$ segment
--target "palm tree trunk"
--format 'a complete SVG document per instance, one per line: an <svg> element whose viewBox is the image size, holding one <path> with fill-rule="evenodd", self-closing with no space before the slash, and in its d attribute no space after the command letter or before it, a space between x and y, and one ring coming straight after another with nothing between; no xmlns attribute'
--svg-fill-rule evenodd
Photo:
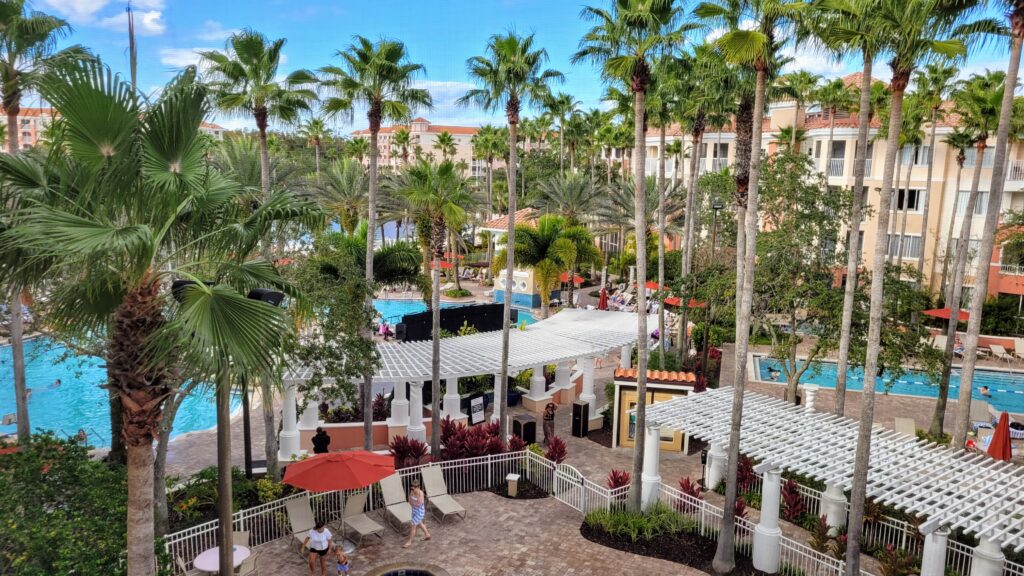
<svg viewBox="0 0 1024 576"><path fill-rule="evenodd" d="M739 291L737 296L739 311L736 321L734 384L729 443L727 450L728 458L723 518L715 555L712 565L715 571L720 574L731 572L735 565L734 555L735 523L734 509L737 496L736 476L738 467L740 431L743 407L743 397L746 381L746 359L750 333L750 313L752 307L758 219L758 197L764 106L766 86L766 70L762 67L757 70L753 115L749 179L750 183L745 210L745 247L743 251L742 274L736 276L742 279L742 286L737 284Z"/></svg>
<svg viewBox="0 0 1024 576"><path fill-rule="evenodd" d="M435 250L433 258L431 306L432 322L431 334L432 344L431 379L431 458L440 459L440 445L441 437L440 428L441 420L440 409L441 403L440 380L440 266L441 260L439 252Z"/></svg>
<svg viewBox="0 0 1024 576"><path fill-rule="evenodd" d="M834 129L834 110L830 110L829 130L826 145L824 164L824 169L823 171L826 177L826 187L827 189L828 179L830 168L830 163L832 156L832 152Z"/></svg>
<svg viewBox="0 0 1024 576"><path fill-rule="evenodd" d="M20 290L12 286L9 309L10 315L10 330L12 353L12 366L14 374L14 386L16 402L17 432L18 444L27 445L31 440L31 430L28 409L28 402L25 372L25 366L22 307Z"/></svg>
<svg viewBox="0 0 1024 576"><path fill-rule="evenodd" d="M493 196L493 157L487 160L487 179L486 183L487 189L487 197L485 211L485 216L488 221L492 218ZM488 233L487 240L486 262L487 264L481 272L487 277L491 277L490 264L494 257L494 248L493 233Z"/></svg>
<svg viewBox="0 0 1024 576"><path fill-rule="evenodd" d="M797 99L794 117L793 127L790 139L790 151L793 153L797 153L796 147L797 139L797 134L799 122L799 116L801 108L801 103L800 99Z"/></svg>
<svg viewBox="0 0 1024 576"><path fill-rule="evenodd" d="M921 241L922 253L918 260L916 286L920 288L923 277L925 262L924 252L927 245L927 238L929 223L931 184L932 185L936 138L937 108L933 108L930 120L931 124L929 140L929 154L926 178L926 184L922 201L924 202L922 218ZM916 323L918 314L916 309L913 313L913 322ZM931 282L934 271L934 265L929 275L929 283ZM951 217L951 221L955 218L955 214ZM959 195L959 188L955 193Z"/></svg>
<svg viewBox="0 0 1024 576"><path fill-rule="evenodd" d="M645 94L644 90L635 90L634 95L634 146L635 150L634 165L634 232L636 240L637 308L637 392L635 440L632 473L633 481L630 488L630 497L631 507L635 510L641 510L641 478L643 469L646 423L647 368L648 360L647 299L645 286L647 279L647 249L646 186L644 170L645 156L644 107Z"/></svg>
<svg viewBox="0 0 1024 576"><path fill-rule="evenodd" d="M222 370L217 382L216 399L217 427L217 463L218 469L217 500L219 544L219 574L232 574L234 569L233 556L233 526L232 517L233 511L231 447L230 402L231 381L228 369L226 365Z"/></svg>
<svg viewBox="0 0 1024 576"><path fill-rule="evenodd" d="M166 402L160 427L156 453L154 461L153 473L154 515L155 535L159 538L165 536L168 531L168 508L166 484L165 478L167 454L174 420L181 404L191 391L191 386L183 390L180 390Z"/></svg>
<svg viewBox="0 0 1024 576"><path fill-rule="evenodd" d="M901 147L898 152L897 157L897 164L895 168L894 186L893 193L895 202L891 202L891 214L889 220L891 226L887 231L886 235L887 255L887 259L888 263L892 264L895 256L892 250L888 250L896 244L895 251L899 252L899 245L891 241L896 235L899 209L898 194L899 183L902 167L902 152L903 148ZM906 204L906 198L904 198L904 204Z"/></svg>
<svg viewBox="0 0 1024 576"><path fill-rule="evenodd" d="M902 221L897 245L898 249L897 258L897 268L901 268L903 261L903 244L905 236L907 220L909 213L909 189L912 172L913 162L907 168L904 190L904 198L902 210ZM918 261L923 260L923 246L922 249L922 254Z"/></svg>
<svg viewBox="0 0 1024 576"><path fill-rule="evenodd" d="M264 445L267 476L275 480L280 480L280 475L278 456L278 443L276 417L274 405L275 390L274 383L268 375L259 379L259 384L265 439Z"/></svg>
<svg viewBox="0 0 1024 576"><path fill-rule="evenodd" d="M316 177L318 184L320 180L320 144L319 140L314 142L315 159L315 163Z"/></svg>
<svg viewBox="0 0 1024 576"><path fill-rule="evenodd" d="M963 166L957 159L958 165L956 180L956 187L957 195L954 201L953 212L951 216L947 232L947 240L945 244L945 251L943 261L943 266L939 288L944 294L947 293L947 276L949 268L953 235L954 224L956 220L956 214L959 198ZM948 308L950 306L948 297L945 304Z"/></svg>
<svg viewBox="0 0 1024 576"><path fill-rule="evenodd" d="M844 294L837 364L837 376L835 395L834 414L844 416L846 387L854 303L856 294L858 266L860 251L860 227L862 218L863 192L870 116L870 102L872 54L864 54L864 60L860 90L860 96L854 170L853 202L849 227L846 279Z"/></svg>
<svg viewBox="0 0 1024 576"><path fill-rule="evenodd" d="M368 177L369 175L367 203L368 207L367 218L367 247L365 261L365 278L368 288L368 292L365 305L368 310L373 310L374 261L376 218L376 199L378 188L378 163L379 109L376 116L372 107L369 114L371 128ZM366 373L364 377L363 386L361 392L361 402L363 414L364 444L364 450L373 450L373 416L372 403L373 395L372 391L373 377L372 373ZM365 326L365 338L372 340L371 326Z"/></svg>
<svg viewBox="0 0 1024 576"><path fill-rule="evenodd" d="M127 539L127 575L132 576L148 576L153 574L155 569L154 545L155 533L153 507L153 477L154 456L152 444L154 440L150 437L139 444L133 443L126 447L127 462L126 479L128 488L127 505L127 529L131 537Z"/></svg>
<svg viewBox="0 0 1024 576"><path fill-rule="evenodd" d="M872 267L868 332L862 401L851 493L845 576L859 576L861 543L863 533L864 507L874 413L875 391L884 303L884 275L886 262L887 242L875 242ZM893 165L897 160L898 149L897 144L902 122L902 105L905 87L909 78L909 72L905 78L893 75L889 125L876 234L887 231L893 185Z"/></svg>
<svg viewBox="0 0 1024 576"><path fill-rule="evenodd" d="M688 185L685 211L684 230L685 247L682 253L682 259L681 276L685 278L691 273L694 251L696 219L696 197L698 192L699 170L697 165L699 153L694 153L691 157L690 180ZM688 335L689 314L688 299L688 293L684 293L681 300L680 313L680 319L678 329L679 354L680 366L685 361L689 354L690 346ZM691 135L693 150L698 151L703 141L704 132L702 124L704 116L703 112L699 112L697 125Z"/></svg>
<svg viewBox="0 0 1024 576"><path fill-rule="evenodd" d="M559 169L560 175L564 175L564 126L561 121L559 124Z"/></svg>
<svg viewBox="0 0 1024 576"><path fill-rule="evenodd" d="M659 294L663 290L665 279L665 229L666 225L665 206L666 183L665 178L666 158L665 154L666 140L666 127L663 122L659 129L659 152L657 181L658 203L658 274ZM666 343L668 339L665 330L665 314L663 297L658 297L658 333L659 359L662 369L666 369L664 356L667 348Z"/></svg>
<svg viewBox="0 0 1024 576"><path fill-rule="evenodd" d="M518 120L518 108L519 102L510 100L507 106L509 141L509 160L507 169L508 191L508 206L505 280L502 333L502 356L500 380L497 384L496 394L499 408L499 441L504 449L506 445L508 433L507 420L508 410L507 397L509 372L508 368L510 337L510 321L513 285L515 230L517 155L516 136Z"/></svg>

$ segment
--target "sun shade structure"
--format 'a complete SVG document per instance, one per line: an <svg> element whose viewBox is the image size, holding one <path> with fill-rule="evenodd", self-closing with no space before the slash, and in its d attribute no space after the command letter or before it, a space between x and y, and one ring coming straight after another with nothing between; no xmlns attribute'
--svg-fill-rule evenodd
<svg viewBox="0 0 1024 576"><path fill-rule="evenodd" d="M520 329L510 330L509 372L513 373L537 366L566 362L580 358L602 356L623 346L634 344L637 339L637 315L632 313L574 309L564 309L555 316ZM501 369L501 331L465 335L440 340L440 378L445 379L499 373ZM381 364L374 376L374 381L395 383L431 380L432 341L426 340L414 342L377 342L377 349L381 357ZM307 380L311 372L303 367L293 367L285 377L287 381ZM651 316L648 322L653 322L655 317Z"/></svg>
<svg viewBox="0 0 1024 576"><path fill-rule="evenodd" d="M922 533L929 534L942 527L959 528L965 532L1019 550L1024 549L1024 467L994 460L987 455L956 451L876 426L873 431L867 493L875 501L888 504L927 519L920 527ZM858 421L829 413L811 412L778 399L754 393L745 393L740 451L760 461L757 469L784 468L848 489L852 485ZM719 445L728 444L733 388L727 387L653 404L647 410L648 426L672 428Z"/></svg>
<svg viewBox="0 0 1024 576"><path fill-rule="evenodd" d="M949 307L945 308L933 309L923 311L922 314L932 317L942 319L949 320L953 312ZM957 316L958 322L967 322L969 319L969 312L964 310L957 310Z"/></svg>

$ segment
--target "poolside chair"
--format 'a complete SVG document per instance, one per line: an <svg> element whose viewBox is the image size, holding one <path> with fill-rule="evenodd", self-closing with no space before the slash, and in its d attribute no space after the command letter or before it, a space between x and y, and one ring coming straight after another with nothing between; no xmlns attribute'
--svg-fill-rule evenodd
<svg viewBox="0 0 1024 576"><path fill-rule="evenodd" d="M234 545L239 545L241 546L250 547L250 535L249 531L234 531L232 539Z"/></svg>
<svg viewBox="0 0 1024 576"><path fill-rule="evenodd" d="M948 339L946 335L942 334L938 334L933 337L932 342L932 346L939 350L944 352Z"/></svg>
<svg viewBox="0 0 1024 576"><path fill-rule="evenodd" d="M187 563L179 556L175 556L174 560L179 573L184 576L206 576L206 573L201 571L197 569L187 569Z"/></svg>
<svg viewBox="0 0 1024 576"><path fill-rule="evenodd" d="M912 438L916 438L916 423L913 418L901 417L895 417L894 422L896 432L906 435Z"/></svg>
<svg viewBox="0 0 1024 576"><path fill-rule="evenodd" d="M989 348L995 358L1006 361L1008 363L1012 363L1015 359L1012 355L1008 353L1004 347L998 344L990 344Z"/></svg>
<svg viewBox="0 0 1024 576"><path fill-rule="evenodd" d="M285 505L288 519L291 527L291 531L296 544L296 550L301 556L302 546L309 531L314 528L315 522L308 496L301 496L286 501Z"/></svg>
<svg viewBox="0 0 1024 576"><path fill-rule="evenodd" d="M341 533L345 537L346 528L359 535L358 541L361 546L363 538L369 535L377 535L382 541L385 528L374 521L367 516L364 511L368 496L368 492L365 491L349 495L345 502L345 506L342 518Z"/></svg>
<svg viewBox="0 0 1024 576"><path fill-rule="evenodd" d="M981 400L972 400L970 407L970 419L972 423L972 428L976 431L980 428L993 428L992 422L993 418L988 402Z"/></svg>
<svg viewBox="0 0 1024 576"><path fill-rule="evenodd" d="M1014 345L1014 349L1013 354L1018 358L1024 360L1024 338L1017 337L1012 338Z"/></svg>
<svg viewBox="0 0 1024 576"><path fill-rule="evenodd" d="M235 576L257 576L258 572L257 566L257 562L259 554L257 553L252 553L234 572Z"/></svg>
<svg viewBox="0 0 1024 576"><path fill-rule="evenodd" d="M408 503L405 491L398 472L379 481L385 503L384 516L391 526L400 532L411 523L412 515L411 507Z"/></svg>
<svg viewBox="0 0 1024 576"><path fill-rule="evenodd" d="M465 520L466 510L449 495L440 466L426 466L421 471L428 502L434 510L435 515L439 515L442 523L449 516L459 516Z"/></svg>

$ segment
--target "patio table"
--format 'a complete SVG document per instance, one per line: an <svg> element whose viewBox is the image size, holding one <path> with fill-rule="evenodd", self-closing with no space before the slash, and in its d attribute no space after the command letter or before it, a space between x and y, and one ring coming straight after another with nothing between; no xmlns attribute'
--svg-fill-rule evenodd
<svg viewBox="0 0 1024 576"><path fill-rule="evenodd" d="M201 553L194 559L193 564L196 569L205 572L215 574L219 572L219 547L213 547ZM251 554L251 550L245 546L235 545L233 548L233 567L238 568Z"/></svg>

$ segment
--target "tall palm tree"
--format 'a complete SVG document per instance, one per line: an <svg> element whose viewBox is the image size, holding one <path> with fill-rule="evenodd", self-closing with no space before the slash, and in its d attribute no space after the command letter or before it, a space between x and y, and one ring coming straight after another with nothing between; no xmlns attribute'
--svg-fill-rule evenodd
<svg viewBox="0 0 1024 576"><path fill-rule="evenodd" d="M574 63L588 61L600 64L603 78L625 85L633 96L634 208L636 214L642 213L647 205L645 179L645 98L651 81L653 60L669 43L682 41L682 31L669 30L677 14L672 0L615 0L610 10L592 7L584 8L581 16L596 23L580 41L579 50L571 57ZM641 218L636 218L635 232L638 242L636 266L638 287L637 294L637 336L638 340L636 425L638 432L634 449L633 478L640 478L643 466L644 434L646 427L646 376L648 351L647 346L646 292L643 288L647 279L647 254L638 241L645 236ZM640 484L636 482L630 488L630 500L633 508L639 510L641 506Z"/></svg>
<svg viewBox="0 0 1024 576"><path fill-rule="evenodd" d="M923 124L926 119L926 111L924 102L916 93L905 99L900 141L902 145L909 153L905 185L902 189L904 193L901 226L896 244L896 267L902 267L903 255L903 245L910 202L909 194L910 190L910 183L913 167L916 163L914 156L915 149L919 149L924 140ZM923 221L922 229L927 228L927 221ZM918 260L924 260L923 250ZM900 184L896 182L897 190Z"/></svg>
<svg viewBox="0 0 1024 576"><path fill-rule="evenodd" d="M776 32L790 24L806 4L784 0L755 0L749 3L749 12L754 24L754 30L743 30L738 26L732 27L713 43L730 62L753 69L755 74L749 183L745 205L743 226L738 226L737 241L737 308L734 394L732 406L730 442L727 451L728 457L727 478L724 510L733 510L737 495L736 476L744 391L746 380L746 361L749 338L758 224L758 197L761 160L762 122L766 103L765 96L770 74L778 70L777 51L781 45L776 38ZM713 565L718 573L730 572L734 566L734 515L725 513ZM694 11L699 17L733 26L735 10L730 5L703 3Z"/></svg>
<svg viewBox="0 0 1024 576"><path fill-rule="evenodd" d="M564 162L565 158L564 147L564 140L566 124L569 118L575 115L580 104L571 94L560 92L558 94L550 97L543 103L549 114L557 120L559 135L559 170L560 174L564 174Z"/></svg>
<svg viewBox="0 0 1024 576"><path fill-rule="evenodd" d="M320 177L320 157L323 140L331 136L331 131L326 125L323 119L318 117L314 117L309 119L300 126L299 135L307 140L308 143L313 146L314 150L316 180L319 181Z"/></svg>
<svg viewBox="0 0 1024 576"><path fill-rule="evenodd" d="M406 127L401 127L396 130L392 138L392 144L398 148L403 166L407 167L409 163L409 149L412 142L411 132Z"/></svg>
<svg viewBox="0 0 1024 576"><path fill-rule="evenodd" d="M875 231L879 239L888 228L889 213L893 184L893 169L897 160L898 145L902 124L904 94L917 63L933 55L951 58L966 55L966 46L962 41L952 36L966 17L970 3L949 4L938 0L881 0L874 8L877 29L892 57L890 61L892 74L886 151ZM861 415L852 484L846 568L847 576L858 576L867 478L874 413L875 390L884 306L884 272L888 247L886 242L876 242L872 265L869 316Z"/></svg>
<svg viewBox="0 0 1024 576"><path fill-rule="evenodd" d="M508 160L506 168L508 187L508 243L515 246L516 178L518 167L517 132L522 105L542 103L550 93L549 84L565 78L559 71L542 68L548 57L546 50L534 48L534 35L520 36L511 32L491 36L485 50L485 56L474 56L467 60L468 74L481 86L470 90L457 101L463 105L473 103L488 111L504 110L508 126ZM499 440L504 446L507 436L507 392L510 320L514 262L514 250L513 257L506 259L506 292L504 300L502 347L502 366L499 384L495 393L498 398Z"/></svg>
<svg viewBox="0 0 1024 576"><path fill-rule="evenodd" d="M343 61L343 66L332 65L321 68L321 85L332 94L324 103L324 111L330 115L344 114L351 118L356 107L365 107L370 130L367 208L368 235L365 268L367 284L373 285L373 258L377 225L377 210L379 135L382 121L398 121L411 117L416 108L433 106L428 90L412 87L413 79L425 69L422 65L409 62L405 45L399 41L384 39L374 42L357 35L354 41L346 50L336 52ZM361 393L361 400L364 417L364 449L372 450L372 374L366 374ZM372 307L372 294L367 294L367 309ZM367 338L372 337L367 326Z"/></svg>
<svg viewBox="0 0 1024 576"><path fill-rule="evenodd" d="M670 185L674 187L681 177L680 172L680 165L683 159L684 152L683 139L678 139L667 143L665 149L664 153L673 158L673 171Z"/></svg>
<svg viewBox="0 0 1024 576"><path fill-rule="evenodd" d="M318 202L337 219L339 226L349 235L354 234L359 223L367 212L368 196L368 180L365 168L357 161L351 158L344 158L333 162L327 166L323 180L316 188L315 194Z"/></svg>
<svg viewBox="0 0 1024 576"><path fill-rule="evenodd" d="M956 186L957 194L961 189L961 181L963 168L966 161L966 151L974 146L976 142L975 134L959 125L949 134L943 140L947 147L956 151L955 161L957 165ZM947 231L947 238L945 244L945 250L939 286L940 292L947 295L947 276L949 269L949 265L956 257L952 252L953 232L956 219L955 217L950 219ZM954 209L954 217L959 209L960 200L958 196ZM948 296L945 300L947 306L951 306ZM965 213L965 217L972 217Z"/></svg>
<svg viewBox="0 0 1024 576"><path fill-rule="evenodd" d="M589 178L577 173L571 173L542 182L539 187L538 207L551 214L556 214L564 218L568 226L573 227L583 226L604 199L605 190L603 186L594 184ZM575 283L571 280L568 284L568 297L564 300L567 307L574 307ZM578 265L585 259L589 262L587 249L579 248L576 255L585 257L575 259L571 272L573 276Z"/></svg>
<svg viewBox="0 0 1024 576"><path fill-rule="evenodd" d="M832 152L835 121L835 114L840 110L847 111L855 106L857 95L855 89L851 86L847 86L843 79L838 78L827 82L818 88L813 94L813 98L819 105L823 111L828 111L829 117L829 131L825 146L824 172L827 176L830 166Z"/></svg>
<svg viewBox="0 0 1024 576"><path fill-rule="evenodd" d="M456 154L456 146L454 138L450 132L442 131L437 137L432 147L440 152L443 160L446 161L451 159Z"/></svg>
<svg viewBox="0 0 1024 576"><path fill-rule="evenodd" d="M356 159L360 164L370 153L370 143L366 138L360 137L354 137L347 142L344 149L345 154L350 157Z"/></svg>
<svg viewBox="0 0 1024 576"><path fill-rule="evenodd" d="M177 365L186 363L217 384L219 485L222 547L231 548L230 432L228 398L231 369L264 373L283 360L279 343L290 327L281 311L244 296L248 289L263 285L294 293L267 263L238 260L256 249L268 228L280 217L320 220L320 211L287 195L276 195L253 209L252 194L208 167L198 126L207 113L208 94L191 67L169 84L155 102L145 107L130 86L94 60L65 68L40 82L39 92L62 117L64 142L45 159L0 157L0 177L34 197L24 208L18 224L0 240L54 258L53 278L76 278L75 282L57 283L49 295L50 321L55 330L68 335L107 334L109 384L124 405L124 434L128 449L127 573L133 576L151 574L156 566L153 513L153 439L161 421L163 404L176 382ZM185 288L180 307L171 296L170 280L178 276L193 280L200 264L216 283Z"/></svg>
<svg viewBox="0 0 1024 576"><path fill-rule="evenodd" d="M495 159L506 155L507 143L501 130L493 126L486 125L481 127L472 139L474 157L485 160L487 170L485 187L486 197L484 203L485 207L483 215L486 221L491 219L494 204L493 191L493 183L494 163ZM486 260L489 264L493 258L494 252L493 235L488 235L487 242ZM489 266L484 274L490 274Z"/></svg>
<svg viewBox="0 0 1024 576"><path fill-rule="evenodd" d="M415 211L417 222L427 231L432 262L431 280L432 344L432 412L431 449L433 454L440 454L440 399L440 277L441 261L444 256L446 238L450 229L459 230L466 220L466 211L462 208L470 202L468 185L451 161L447 160L437 165L426 161L419 161L408 169L395 184L397 192L404 196ZM454 386L457 382L453 379L446 382L446 387Z"/></svg>
<svg viewBox="0 0 1024 576"><path fill-rule="evenodd" d="M20 152L18 121L22 95L34 86L42 73L50 64L63 57L75 57L83 52L81 48L73 47L63 51L56 51L57 43L71 32L70 26L62 19L39 12L26 12L25 0L5 0L0 3L0 96L7 118L6 140L8 153L16 154ZM21 296L26 286L7 281L0 289L5 289L10 313L10 337L16 406L18 442L24 444L30 442L31 432L27 401ZM118 461L124 460L123 444L119 438L112 441L112 457ZM115 434L121 429L115 427Z"/></svg>
<svg viewBox="0 0 1024 576"><path fill-rule="evenodd" d="M789 143L790 149L796 149L797 143L797 129L800 123L800 115L803 110L803 105L813 98L821 80L821 76L804 70L799 70L781 76L776 83L782 94L794 99L795 103L794 121L789 136Z"/></svg>

